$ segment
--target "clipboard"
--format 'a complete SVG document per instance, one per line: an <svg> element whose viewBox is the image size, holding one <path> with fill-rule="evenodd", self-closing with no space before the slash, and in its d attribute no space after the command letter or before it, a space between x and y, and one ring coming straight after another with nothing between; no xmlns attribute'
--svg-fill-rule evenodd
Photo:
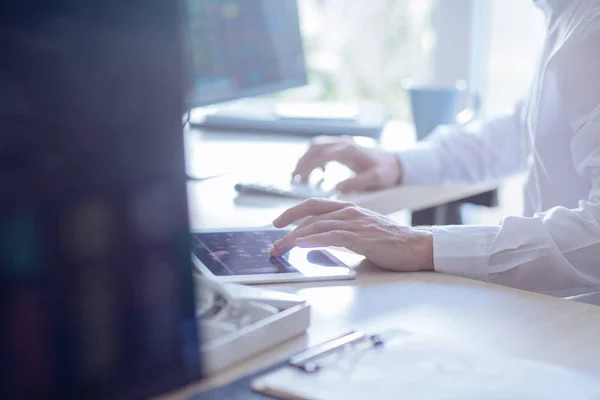
<svg viewBox="0 0 600 400"><path fill-rule="evenodd" d="M600 384L590 376L585 376L560 366L512 357L462 348L453 343L404 331L391 331L375 335L368 335L359 331L354 331L291 357L285 366L258 377L250 383L255 392L285 400L341 400L376 399L380 400L415 399L489 399L600 400Z"/></svg>

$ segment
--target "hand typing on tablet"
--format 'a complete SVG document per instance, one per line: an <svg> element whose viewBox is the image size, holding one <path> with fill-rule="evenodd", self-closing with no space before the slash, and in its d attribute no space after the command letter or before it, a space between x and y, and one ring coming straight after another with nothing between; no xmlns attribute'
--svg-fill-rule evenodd
<svg viewBox="0 0 600 400"><path fill-rule="evenodd" d="M306 248L332 246L343 247L362 255L375 264L387 269L402 271L418 271L433 270L433 251L432 236L430 232L400 225L381 215L358 207L351 203L321 199L310 199L287 210L272 223L276 228L283 228L301 219L308 218L285 237L276 241L271 251L271 255L276 256L284 253L295 246Z"/></svg>

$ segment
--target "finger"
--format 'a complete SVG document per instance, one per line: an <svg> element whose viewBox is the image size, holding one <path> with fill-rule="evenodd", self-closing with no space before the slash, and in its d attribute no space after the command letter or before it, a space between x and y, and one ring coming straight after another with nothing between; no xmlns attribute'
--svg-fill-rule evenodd
<svg viewBox="0 0 600 400"><path fill-rule="evenodd" d="M325 146L319 150L314 152L308 157L305 159L300 161L297 167L297 175L300 176L301 181L306 180L312 171L318 168L323 167L329 162L336 161L354 170L356 169L356 159L357 147L351 143L345 142L331 146Z"/></svg>
<svg viewBox="0 0 600 400"><path fill-rule="evenodd" d="M352 251L355 251L357 239L356 233L348 231L329 231L331 232L320 233L296 239L296 246L303 248L326 247L332 246L345 248Z"/></svg>
<svg viewBox="0 0 600 400"><path fill-rule="evenodd" d="M287 210L273 221L273 225L278 228L282 228L287 226L294 222L307 217L321 215L345 208L353 206L352 203L313 198L305 201Z"/></svg>
<svg viewBox="0 0 600 400"><path fill-rule="evenodd" d="M297 239L300 238L326 232L335 231L349 230L350 226L347 221L339 221L326 220L322 221L318 221L308 226L293 231L283 238L278 240L274 243L270 253L273 256L277 256L285 253L294 247Z"/></svg>
<svg viewBox="0 0 600 400"><path fill-rule="evenodd" d="M303 156L299 159L293 172L293 177L299 177L302 182L306 182L311 172L316 169L324 166L324 162L320 166L316 160L322 159L321 154L328 148L339 145L337 142L313 142L313 143Z"/></svg>
<svg viewBox="0 0 600 400"><path fill-rule="evenodd" d="M382 187L382 185L379 171L376 169L371 169L362 173L358 174L354 177L341 182L336 185L336 189L343 193L369 190L378 189Z"/></svg>
<svg viewBox="0 0 600 400"><path fill-rule="evenodd" d="M300 224L294 230L300 229L322 220L335 220L344 221L358 218L363 215L359 209L350 207L339 209L332 212L327 213L307 218Z"/></svg>

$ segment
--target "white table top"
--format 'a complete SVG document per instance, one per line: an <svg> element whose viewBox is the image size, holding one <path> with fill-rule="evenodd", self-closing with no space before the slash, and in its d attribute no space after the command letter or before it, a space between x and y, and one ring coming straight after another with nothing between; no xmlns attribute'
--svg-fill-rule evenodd
<svg viewBox="0 0 600 400"><path fill-rule="evenodd" d="M600 338L597 333L600 322L600 307L575 302L436 273L397 273L380 270L366 262L357 267L358 277L356 281L322 284L318 287L303 285L289 285L275 288L295 293L307 299L312 306L311 325L307 334L242 363L205 381L197 383L164 397L171 399L187 398L190 394L222 385L278 362L307 346L317 344L355 329L373 333L388 329L403 329L449 340L467 348L553 363L600 377Z"/></svg>
<svg viewBox="0 0 600 400"><path fill-rule="evenodd" d="M192 130L186 139L188 171L191 175L210 175L232 170L231 174L200 182L190 182L188 186L191 224L192 229L255 227L266 226L284 210L298 203L298 200L256 195L238 195L233 186L241 180L256 180L265 175L289 176L298 159L309 145L309 139L289 136L237 134L219 132L211 133ZM402 186L377 192L353 194L342 197L359 205L384 214L389 214L405 210L419 210L478 194L497 187L496 181L480 184L455 184ZM396 122L390 124L382 136L381 145L392 150L396 150L408 147L414 143L414 134L408 125ZM341 180L350 174L343 166L328 167L327 174ZM365 138L361 143L374 146L374 141ZM398 216L402 222L407 221L406 214Z"/></svg>

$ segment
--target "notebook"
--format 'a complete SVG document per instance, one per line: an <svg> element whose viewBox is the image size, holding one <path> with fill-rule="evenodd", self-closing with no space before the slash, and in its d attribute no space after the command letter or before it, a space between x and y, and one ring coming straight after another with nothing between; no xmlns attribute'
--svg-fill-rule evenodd
<svg viewBox="0 0 600 400"><path fill-rule="evenodd" d="M353 333L360 339L339 345L323 344L323 350L313 349L296 359L290 359L288 365L252 380L252 389L260 393L287 400L353 400L375 398L379 400L396 399L543 399L600 400L600 385L591 378L558 366L494 354L462 349L453 344L402 331L386 333L384 340L381 336L374 337Z"/></svg>

